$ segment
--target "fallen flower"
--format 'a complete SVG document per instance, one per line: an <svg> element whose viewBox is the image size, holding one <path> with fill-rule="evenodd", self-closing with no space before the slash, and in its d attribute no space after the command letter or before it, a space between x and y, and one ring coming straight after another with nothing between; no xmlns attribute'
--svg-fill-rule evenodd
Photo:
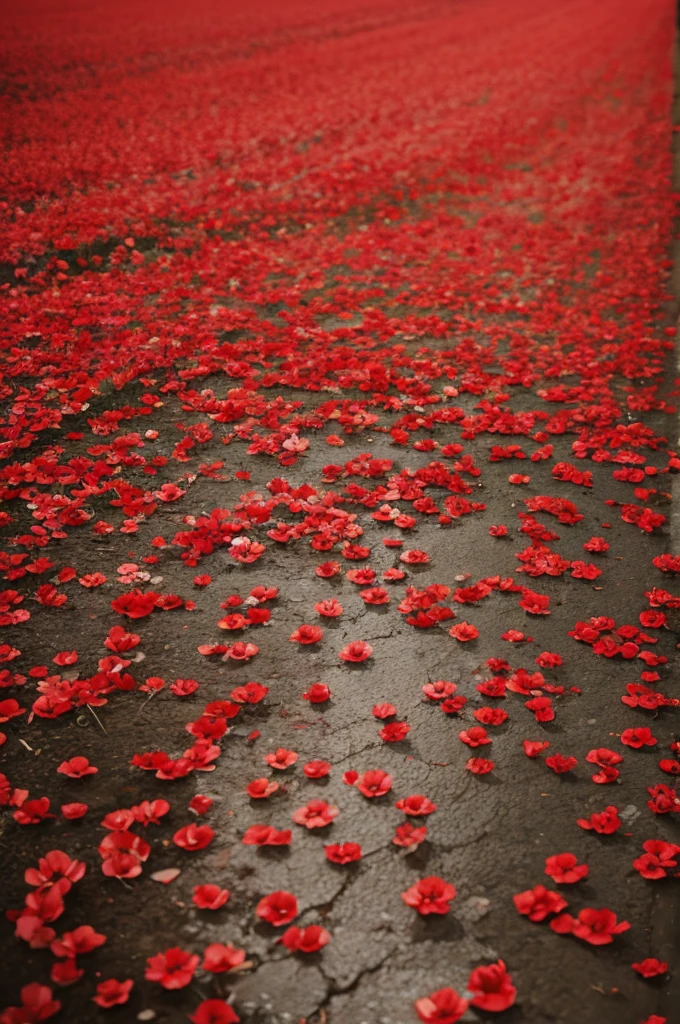
<svg viewBox="0 0 680 1024"><path fill-rule="evenodd" d="M569 914L562 914L550 921L550 928L559 934L571 934L593 945L602 945L611 943L615 935L630 929L630 923L626 921L618 922L616 914L605 908L598 910L591 908L585 908L579 912L578 917L574 918Z"/></svg>
<svg viewBox="0 0 680 1024"><path fill-rule="evenodd" d="M577 819L577 824L582 828L586 830L592 830L598 833L607 835L615 832L621 827L622 823L618 815L618 809L611 805L606 807L604 811L592 813L589 819Z"/></svg>
<svg viewBox="0 0 680 1024"><path fill-rule="evenodd" d="M363 775L352 780L350 784L354 784L365 797L372 798L385 795L391 788L393 780L392 776L378 768L364 773Z"/></svg>
<svg viewBox="0 0 680 1024"><path fill-rule="evenodd" d="M302 825L309 829L324 827L332 823L339 813L339 809L335 806L320 800L315 799L308 802L308 804L297 809L292 816L292 820L297 824Z"/></svg>
<svg viewBox="0 0 680 1024"><path fill-rule="evenodd" d="M655 958L647 958L631 965L633 969L645 979L656 977L668 973L668 963L660 961Z"/></svg>
<svg viewBox="0 0 680 1024"><path fill-rule="evenodd" d="M498 961L487 966L479 966L471 972L467 985L467 990L471 994L470 1005L483 1011L492 1012L503 1012L515 1003L516 997L516 989L512 984L512 978L507 972L505 964L502 960Z"/></svg>
<svg viewBox="0 0 680 1024"><path fill-rule="evenodd" d="M189 1020L194 1024L239 1024L241 1019L227 1002L221 999L214 998L205 1000L199 1004L194 1013L189 1015Z"/></svg>
<svg viewBox="0 0 680 1024"><path fill-rule="evenodd" d="M71 778L76 779L82 778L92 774L96 774L98 770L95 766L91 765L86 757L76 756L67 761L62 762L57 769L58 773L66 775Z"/></svg>
<svg viewBox="0 0 680 1024"><path fill-rule="evenodd" d="M144 976L147 980L159 982L165 990L173 990L183 988L190 984L200 961L199 956L188 952L178 947L172 947L162 952L148 958Z"/></svg>
<svg viewBox="0 0 680 1024"><path fill-rule="evenodd" d="M229 898L230 894L228 890L222 889L217 885L213 884L204 884L193 887L192 902L200 909L216 910L225 905Z"/></svg>
<svg viewBox="0 0 680 1024"><path fill-rule="evenodd" d="M567 906L567 902L559 893L549 890L544 886L539 884L532 889L520 893L513 896L513 901L519 913L527 917L534 922L541 922L550 914L556 913L563 909Z"/></svg>
<svg viewBox="0 0 680 1024"><path fill-rule="evenodd" d="M570 853L562 853L547 857L545 863L545 873L551 877L559 884L570 884L575 883L588 876L589 868L586 864L579 865L576 856Z"/></svg>
<svg viewBox="0 0 680 1024"><path fill-rule="evenodd" d="M423 1024L456 1024L467 1010L469 1004L466 1000L459 996L457 992L450 988L443 988L427 996L417 1000L415 1004L416 1011Z"/></svg>
<svg viewBox="0 0 680 1024"><path fill-rule="evenodd" d="M123 981L119 981L115 978L111 978L97 984L96 989L96 993L91 1000L102 1008L110 1008L117 1005L123 1005L128 1001L130 992L133 987L134 983L132 979L127 979Z"/></svg>
<svg viewBox="0 0 680 1024"><path fill-rule="evenodd" d="M431 914L446 914L450 909L451 902L456 896L456 888L437 876L429 876L415 883L412 887L402 893L402 899L409 906L414 908L423 916Z"/></svg>
<svg viewBox="0 0 680 1024"><path fill-rule="evenodd" d="M192 823L179 829L173 836L173 843L183 849L189 851L196 851L201 850L208 846L212 841L215 835L214 830L208 825L200 825Z"/></svg>
<svg viewBox="0 0 680 1024"><path fill-rule="evenodd" d="M319 925L312 925L304 928L292 926L287 929L278 941L292 952L313 953L318 951L328 944L331 937L328 931Z"/></svg>
<svg viewBox="0 0 680 1024"><path fill-rule="evenodd" d="M366 641L352 641L345 646L339 653L339 658L345 662L358 663L365 661L373 654L373 649Z"/></svg>
<svg viewBox="0 0 680 1024"><path fill-rule="evenodd" d="M341 844L334 844L325 846L325 854L327 859L333 863L343 865L356 862L362 858L362 849L359 844L351 842L346 842Z"/></svg>
<svg viewBox="0 0 680 1024"><path fill-rule="evenodd" d="M279 890L265 896L258 903L255 910L256 916L276 927L289 923L298 915L298 906L296 897L287 891Z"/></svg>
<svg viewBox="0 0 680 1024"><path fill-rule="evenodd" d="M202 968L211 973L224 973L232 970L239 966L245 962L245 951L236 948L230 945L226 945L219 943L214 943L207 946L204 950Z"/></svg>

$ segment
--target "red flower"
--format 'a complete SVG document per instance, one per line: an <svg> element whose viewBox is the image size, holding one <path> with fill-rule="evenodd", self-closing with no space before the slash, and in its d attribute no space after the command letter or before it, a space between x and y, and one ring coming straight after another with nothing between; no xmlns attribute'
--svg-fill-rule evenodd
<svg viewBox="0 0 680 1024"><path fill-rule="evenodd" d="M341 570L341 565L336 561L328 561L316 567L315 571L316 575L322 578L330 578L338 574Z"/></svg>
<svg viewBox="0 0 680 1024"><path fill-rule="evenodd" d="M312 953L317 952L330 942L330 935L328 931L319 925L313 925L303 928L293 926L289 927L281 937L279 941L292 952Z"/></svg>
<svg viewBox="0 0 680 1024"><path fill-rule="evenodd" d="M519 603L520 607L530 614L537 615L546 615L550 614L549 604L550 600L547 595L539 594L526 588L522 591L523 595Z"/></svg>
<svg viewBox="0 0 680 1024"><path fill-rule="evenodd" d="M411 727L405 722L393 722L387 724L379 731L379 735L383 742L399 742L405 739L409 732Z"/></svg>
<svg viewBox="0 0 680 1024"><path fill-rule="evenodd" d="M381 720L393 716L397 714L397 709L393 704L387 703L383 703L374 706L372 709L372 716Z"/></svg>
<svg viewBox="0 0 680 1024"><path fill-rule="evenodd" d="M611 943L615 935L630 929L630 924L626 921L618 922L616 914L605 908L598 910L591 908L585 908L579 912L578 917L574 918L568 914L561 915L550 922L550 927L559 934L571 934L593 945L602 945Z"/></svg>
<svg viewBox="0 0 680 1024"><path fill-rule="evenodd" d="M211 808L213 804L213 799L198 793L190 800L188 808L198 815L202 815L208 812Z"/></svg>
<svg viewBox="0 0 680 1024"><path fill-rule="evenodd" d="M43 888L47 888L58 883L60 890L64 895L71 888L71 884L78 881L84 876L86 869L85 863L70 858L68 854L58 850L54 850L49 852L38 861L38 868L27 868L23 877L27 885Z"/></svg>
<svg viewBox="0 0 680 1024"><path fill-rule="evenodd" d="M368 586L375 582L376 576L375 571L369 567L365 567L358 569L351 569L345 574L348 581L353 583L358 586Z"/></svg>
<svg viewBox="0 0 680 1024"><path fill-rule="evenodd" d="M61 805L60 809L64 818L68 820L76 820L84 816L87 812L89 808L87 804L76 802Z"/></svg>
<svg viewBox="0 0 680 1024"><path fill-rule="evenodd" d="M459 714L462 710L467 702L467 698L461 695L459 695L449 698L447 698L440 703L440 710L446 714Z"/></svg>
<svg viewBox="0 0 680 1024"><path fill-rule="evenodd" d="M561 774L569 772L578 764L577 759L571 756L567 756L557 753L546 758L545 764L557 774Z"/></svg>
<svg viewBox="0 0 680 1024"><path fill-rule="evenodd" d="M223 656L223 660L248 661L258 653L259 649L255 644L239 641L234 644L226 648Z"/></svg>
<svg viewBox="0 0 680 1024"><path fill-rule="evenodd" d="M165 989L172 990L183 988L190 985L200 960L199 955L191 954L177 947L172 947L147 959L147 966L145 970L145 976L147 980L159 982Z"/></svg>
<svg viewBox="0 0 680 1024"><path fill-rule="evenodd" d="M287 891L275 891L261 899L257 905L255 912L259 918L276 927L290 923L298 915L298 904L295 896Z"/></svg>
<svg viewBox="0 0 680 1024"><path fill-rule="evenodd" d="M504 697L507 689L507 684L505 680L502 676L495 676L494 679L486 679L482 682L476 684L475 688L486 697Z"/></svg>
<svg viewBox="0 0 680 1024"><path fill-rule="evenodd" d="M604 748L591 749L586 756L586 762L595 764L601 767L612 767L619 764L623 761L623 756L617 752Z"/></svg>
<svg viewBox="0 0 680 1024"><path fill-rule="evenodd" d="M425 564L429 562L429 555L424 551L418 549L406 550L400 554L399 559L402 563L409 564Z"/></svg>
<svg viewBox="0 0 680 1024"><path fill-rule="evenodd" d="M50 972L50 980L54 983L62 986L66 986L76 983L84 974L84 969L78 969L75 958L70 958L65 960L54 962Z"/></svg>
<svg viewBox="0 0 680 1024"><path fill-rule="evenodd" d="M546 858L545 867L545 873L551 877L559 884L575 883L588 876L589 870L588 865L585 864L579 865L576 856L570 853L562 853Z"/></svg>
<svg viewBox="0 0 680 1024"><path fill-rule="evenodd" d="M97 984L96 989L96 995L91 999L102 1008L110 1008L117 1005L123 1005L128 1001L130 992L134 983L131 978L124 981L119 981L115 978L111 978Z"/></svg>
<svg viewBox="0 0 680 1024"><path fill-rule="evenodd" d="M509 717L508 712L501 708L484 707L475 710L473 713L475 719L484 725L498 726L504 723Z"/></svg>
<svg viewBox="0 0 680 1024"><path fill-rule="evenodd" d="M352 663L358 663L366 660L373 654L373 648L365 641L352 641L345 646L339 653L339 658L344 661Z"/></svg>
<svg viewBox="0 0 680 1024"><path fill-rule="evenodd" d="M309 762L303 766L303 773L309 778L316 779L326 777L330 774L331 766L329 762L321 760L317 760Z"/></svg>
<svg viewBox="0 0 680 1024"><path fill-rule="evenodd" d="M52 989L35 982L24 986L21 990L22 1007L9 1007L0 1016L0 1024L39 1024L56 1014L61 1008L61 1003L57 1000L52 999Z"/></svg>
<svg viewBox="0 0 680 1024"><path fill-rule="evenodd" d="M489 527L488 532L490 536L497 537L504 537L508 535L508 528L504 524L500 524Z"/></svg>
<svg viewBox="0 0 680 1024"><path fill-rule="evenodd" d="M528 757L533 759L539 757L542 752L547 749L550 745L549 741L541 741L523 740L522 743L525 753Z"/></svg>
<svg viewBox="0 0 680 1024"><path fill-rule="evenodd" d="M449 635L460 642L467 642L476 639L479 635L478 629L473 625L464 621L453 626L449 630Z"/></svg>
<svg viewBox="0 0 680 1024"><path fill-rule="evenodd" d="M555 714L550 697L541 696L533 699L524 703L528 710L532 711L537 722L546 722L554 720Z"/></svg>
<svg viewBox="0 0 680 1024"><path fill-rule="evenodd" d="M193 903L200 909L205 909L216 910L223 906L229 898L230 894L228 890L222 889L217 885L213 884L203 884L194 887L192 898Z"/></svg>
<svg viewBox="0 0 680 1024"><path fill-rule="evenodd" d="M249 682L244 685L233 689L230 693L231 699L237 703L244 704L256 704L263 700L266 695L269 691L269 688L257 682Z"/></svg>
<svg viewBox="0 0 680 1024"><path fill-rule="evenodd" d="M291 766L297 762L299 756L296 752L283 748L278 748L275 752L266 754L264 759L271 767L283 770Z"/></svg>
<svg viewBox="0 0 680 1024"><path fill-rule="evenodd" d="M559 654L550 652L543 652L535 658L536 664L543 668L549 668L560 667L563 663L562 657Z"/></svg>
<svg viewBox="0 0 680 1024"><path fill-rule="evenodd" d="M194 1013L189 1015L189 1020L194 1024L239 1024L240 1019L230 1005L222 999L213 998L205 1000L199 1004Z"/></svg>
<svg viewBox="0 0 680 1024"><path fill-rule="evenodd" d="M173 694L180 697L188 696L195 692L199 687L200 684L195 680L191 679L178 679L170 685L170 689Z"/></svg>
<svg viewBox="0 0 680 1024"><path fill-rule="evenodd" d="M513 896L513 901L520 914L527 916L532 922L541 922L550 914L556 913L563 909L567 906L567 902L559 893L549 890L544 885L538 885L533 888Z"/></svg>
<svg viewBox="0 0 680 1024"><path fill-rule="evenodd" d="M647 803L648 808L655 813L660 814L680 812L680 798L675 790L663 784L660 784L654 787L648 787L647 791L652 798Z"/></svg>
<svg viewBox="0 0 680 1024"><path fill-rule="evenodd" d="M512 643L531 642L533 638L525 636L524 632L512 629L510 629L501 634L501 639L505 640Z"/></svg>
<svg viewBox="0 0 680 1024"><path fill-rule="evenodd" d="M137 619L150 615L157 606L156 602L160 595L155 592L144 593L136 589L123 594L119 597L111 602L112 609L120 614L125 615L131 619Z"/></svg>
<svg viewBox="0 0 680 1024"><path fill-rule="evenodd" d="M217 627L226 630L239 630L247 627L248 623L244 615L240 613L233 613L224 617L217 622Z"/></svg>
<svg viewBox="0 0 680 1024"><path fill-rule="evenodd" d="M41 797L33 800L26 800L17 810L13 812L13 817L20 825L31 825L38 824L47 819L55 817L54 814L49 813L50 803L49 799L45 797Z"/></svg>
<svg viewBox="0 0 680 1024"><path fill-rule="evenodd" d="M620 738L622 743L635 749L639 749L644 746L652 746L657 743L657 739L652 735L651 730L647 727L641 727L637 728L630 728L623 731Z"/></svg>
<svg viewBox="0 0 680 1024"><path fill-rule="evenodd" d="M457 992L450 988L444 988L416 1001L415 1008L420 1020L426 1024L456 1024L467 1010L469 1004L466 1000L459 996Z"/></svg>
<svg viewBox="0 0 680 1024"><path fill-rule="evenodd" d="M491 772L495 766L494 762L490 760L481 758L471 758L466 762L465 769L474 774L483 775Z"/></svg>
<svg viewBox="0 0 680 1024"><path fill-rule="evenodd" d="M142 863L147 860L150 852L150 846L142 838L127 831L115 831L104 837L98 848L99 852L103 859L102 872L109 877L126 878L133 878L142 873Z"/></svg>
<svg viewBox="0 0 680 1024"><path fill-rule="evenodd" d="M212 973L223 973L234 969L242 964L245 960L245 951L236 948L230 945L225 945L218 943L214 943L207 946L204 952L204 956L202 968Z"/></svg>
<svg viewBox="0 0 680 1024"><path fill-rule="evenodd" d="M339 813L339 809L336 806L330 805L323 801L315 799L308 802L308 804L296 810L292 816L292 820L297 824L302 825L309 829L324 827L332 823Z"/></svg>
<svg viewBox="0 0 680 1024"><path fill-rule="evenodd" d="M342 865L355 862L361 859L362 855L362 849L359 844L351 842L344 842L346 843L329 845L325 846L325 854L327 859L333 863Z"/></svg>
<svg viewBox="0 0 680 1024"><path fill-rule="evenodd" d="M680 846L660 840L653 839L643 842L644 854L633 862L634 868L644 877L650 879L660 879L666 877L667 870L677 867L676 857L680 854Z"/></svg>
<svg viewBox="0 0 680 1024"><path fill-rule="evenodd" d="M439 680L434 682L426 684L422 686L422 691L428 699L438 701L450 696L455 693L457 687L455 683L449 681Z"/></svg>
<svg viewBox="0 0 680 1024"><path fill-rule="evenodd" d="M408 822L404 822L396 828L394 836L392 840L393 844L408 849L416 849L425 840L427 833L427 829L425 826L415 827Z"/></svg>
<svg viewBox="0 0 680 1024"><path fill-rule="evenodd" d="M467 989L472 995L470 1005L483 1011L490 1012L502 1012L514 1004L516 997L516 990L502 960L495 963L478 967L471 972L467 985Z"/></svg>
<svg viewBox="0 0 680 1024"><path fill-rule="evenodd" d="M602 812L592 814L589 819L577 819L577 824L585 830L593 830L601 834L611 834L615 832L620 828L622 823L618 815L618 811L616 807L610 805Z"/></svg>
<svg viewBox="0 0 680 1024"><path fill-rule="evenodd" d="M162 819L170 810L170 804L165 800L161 799L157 799L153 801L143 801L138 805L133 806L130 810L135 821L141 824L146 828L150 824L160 824ZM209 799L197 797L193 799L200 799L204 800Z"/></svg>
<svg viewBox="0 0 680 1024"><path fill-rule="evenodd" d="M413 794L401 799L396 802L395 806L404 813L410 816L425 816L437 811L437 805L424 795L418 794Z"/></svg>
<svg viewBox="0 0 680 1024"><path fill-rule="evenodd" d="M668 964L655 958L646 958L640 962L632 964L632 968L644 978L652 978L668 973Z"/></svg>
<svg viewBox="0 0 680 1024"><path fill-rule="evenodd" d="M82 778L97 773L98 769L89 763L87 757L77 756L63 762L57 767L57 772L68 776L75 779Z"/></svg>
<svg viewBox="0 0 680 1024"><path fill-rule="evenodd" d="M266 778L260 778L250 782L245 790L251 799L263 799L267 798L279 789L279 783Z"/></svg>
<svg viewBox="0 0 680 1024"><path fill-rule="evenodd" d="M0 701L0 723L4 723L11 720L13 718L18 717L26 713L26 709L19 706L18 702L14 698L10 698Z"/></svg>
<svg viewBox="0 0 680 1024"><path fill-rule="evenodd" d="M437 876L429 876L419 881L402 894L403 901L424 916L431 914L446 914L450 909L450 904L456 895L456 888Z"/></svg>
<svg viewBox="0 0 680 1024"><path fill-rule="evenodd" d="M288 639L302 645L306 645L316 643L323 637L323 630L318 626L303 624L294 631Z"/></svg>
<svg viewBox="0 0 680 1024"><path fill-rule="evenodd" d="M391 788L393 780L392 776L378 768L364 773L353 782L362 794L368 798L372 798L385 795Z"/></svg>
<svg viewBox="0 0 680 1024"><path fill-rule="evenodd" d="M332 618L339 617L343 611L343 607L336 598L329 598L315 604L314 607L315 611L320 615Z"/></svg>
<svg viewBox="0 0 680 1024"><path fill-rule="evenodd" d="M320 683L313 683L303 695L303 698L311 703L323 703L329 700L331 696L331 690L326 684Z"/></svg>
<svg viewBox="0 0 680 1024"><path fill-rule="evenodd" d="M106 943L106 936L96 933L90 925L83 925L70 932L65 933L61 939L55 939L50 946L51 951L55 956L73 958L91 951Z"/></svg>
<svg viewBox="0 0 680 1024"><path fill-rule="evenodd" d="M242 839L242 843L246 845L269 846L281 846L290 844L292 836L291 830L285 830L277 831L273 826L261 824L256 824L247 829Z"/></svg>
<svg viewBox="0 0 680 1024"><path fill-rule="evenodd" d="M484 745L490 744L492 741L483 727L477 726L460 732L459 739L467 745L473 748Z"/></svg>
<svg viewBox="0 0 680 1024"><path fill-rule="evenodd" d="M192 823L179 829L173 836L173 842L181 848L190 851L195 851L203 849L211 843L215 834L214 830L208 825L200 825Z"/></svg>

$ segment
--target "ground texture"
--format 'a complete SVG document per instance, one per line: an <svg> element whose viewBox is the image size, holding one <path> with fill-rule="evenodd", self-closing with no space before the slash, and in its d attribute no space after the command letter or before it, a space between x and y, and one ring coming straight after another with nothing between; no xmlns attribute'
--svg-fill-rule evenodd
<svg viewBox="0 0 680 1024"><path fill-rule="evenodd" d="M2 37L4 148L0 168L2 356L0 440L2 778L3 1024L49 1020L283 1024L438 1024L497 1019L513 1024L678 1024L677 901L680 746L675 737L680 691L671 674L680 625L669 503L677 457L673 357L671 133L673 13L671 0L402 0L42 5L9 14Z"/></svg>

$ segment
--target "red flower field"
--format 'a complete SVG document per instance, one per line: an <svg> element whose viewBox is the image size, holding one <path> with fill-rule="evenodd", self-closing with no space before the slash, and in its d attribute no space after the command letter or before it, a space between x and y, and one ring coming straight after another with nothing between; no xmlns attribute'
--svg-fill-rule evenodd
<svg viewBox="0 0 680 1024"><path fill-rule="evenodd" d="M678 219L672 174L674 5L670 0L311 0L77 5L30 0L2 15L3 160L0 164L0 574L0 841L3 851L1 1023L134 1021L206 1024L432 1024L499 1019L515 1024L674 1024L680 1002L677 886L680 875L680 692L673 670L680 638L680 548L670 500L680 470L672 254Z"/></svg>

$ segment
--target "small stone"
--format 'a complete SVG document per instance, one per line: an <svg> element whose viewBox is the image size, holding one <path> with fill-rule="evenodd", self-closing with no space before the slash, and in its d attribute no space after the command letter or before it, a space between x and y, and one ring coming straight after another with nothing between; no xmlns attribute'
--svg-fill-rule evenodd
<svg viewBox="0 0 680 1024"><path fill-rule="evenodd" d="M478 896L473 896L466 901L462 906L459 912L460 917L466 922L473 923L481 919L489 912L491 904L490 900L484 897Z"/></svg>

